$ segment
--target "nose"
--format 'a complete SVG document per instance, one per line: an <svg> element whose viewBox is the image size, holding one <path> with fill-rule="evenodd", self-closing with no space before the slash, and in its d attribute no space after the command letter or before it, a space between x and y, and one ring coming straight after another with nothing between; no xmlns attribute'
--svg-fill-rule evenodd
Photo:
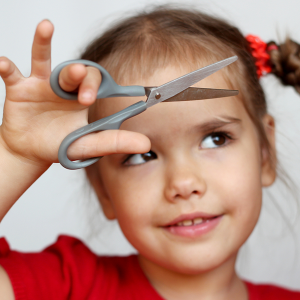
<svg viewBox="0 0 300 300"><path fill-rule="evenodd" d="M173 202L182 199L187 200L195 196L201 198L205 194L206 190L206 183L203 176L201 168L196 162L192 160L184 159L179 160L177 159L169 162L166 166L166 179L165 192L164 192L166 200Z"/></svg>

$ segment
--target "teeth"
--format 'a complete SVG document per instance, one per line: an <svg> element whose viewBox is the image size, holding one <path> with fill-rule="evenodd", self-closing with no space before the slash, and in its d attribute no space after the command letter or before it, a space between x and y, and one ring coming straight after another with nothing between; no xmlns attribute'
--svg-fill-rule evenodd
<svg viewBox="0 0 300 300"><path fill-rule="evenodd" d="M177 226L188 226L200 224L203 222L203 219L199 217L200 218L196 218L193 220L185 220L181 222L179 222L178 221Z"/></svg>
<svg viewBox="0 0 300 300"><path fill-rule="evenodd" d="M183 226L190 226L194 223L193 222L192 220L185 220L181 223L183 223Z"/></svg>
<svg viewBox="0 0 300 300"><path fill-rule="evenodd" d="M193 223L196 224L194 225L199 224L203 222L203 219L201 218L195 218L193 221Z"/></svg>

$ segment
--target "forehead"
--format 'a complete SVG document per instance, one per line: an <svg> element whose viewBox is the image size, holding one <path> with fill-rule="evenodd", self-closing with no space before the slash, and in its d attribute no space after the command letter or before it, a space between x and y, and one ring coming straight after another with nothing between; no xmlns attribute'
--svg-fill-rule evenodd
<svg viewBox="0 0 300 300"><path fill-rule="evenodd" d="M213 119L218 119L226 117L241 118L247 115L242 102L236 97L229 97L224 98L205 100L168 102L155 105L139 115L125 121L121 127L123 129L142 132L149 135L154 131L160 131L164 128L177 131L194 125L200 122L207 122ZM169 66L165 68L158 70L151 76L145 79L136 79L128 84L147 86L159 86L192 71L181 67ZM120 97L116 98L110 98L98 100L97 107L97 118L99 119L113 114L141 100L146 100L146 97ZM195 87L225 89L231 89L225 74L221 70L194 85Z"/></svg>

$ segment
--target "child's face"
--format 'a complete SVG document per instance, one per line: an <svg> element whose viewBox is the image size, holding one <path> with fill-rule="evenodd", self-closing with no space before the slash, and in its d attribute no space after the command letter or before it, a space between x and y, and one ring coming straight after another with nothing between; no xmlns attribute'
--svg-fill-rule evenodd
<svg viewBox="0 0 300 300"><path fill-rule="evenodd" d="M268 163L262 159L262 153L257 132L242 103L236 96L211 100L165 103L158 104L139 115L124 122L121 129L135 131L145 134L151 141L151 152L146 155L112 155L102 158L97 166L100 180L94 185L106 214L109 218L117 218L121 228L128 240L140 252L140 259L171 270L189 274L194 274L211 269L235 257L238 250L252 231L259 217L262 195L262 186L271 184L274 179L274 172L264 165ZM161 85L190 71L170 67L159 71L146 81L133 83L148 86ZM100 117L112 114L140 100L135 98L102 99ZM221 75L215 74L202 81L196 86L216 88L229 88Z"/></svg>

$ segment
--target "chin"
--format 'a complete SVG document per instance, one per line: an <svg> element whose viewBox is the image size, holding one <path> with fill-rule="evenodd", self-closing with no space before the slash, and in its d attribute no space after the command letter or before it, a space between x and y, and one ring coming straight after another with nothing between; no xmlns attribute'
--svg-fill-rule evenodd
<svg viewBox="0 0 300 300"><path fill-rule="evenodd" d="M171 255L166 258L161 258L160 261L154 258L154 262L151 258L151 260L155 263L159 265L164 268L177 273L188 275L197 275L212 271L228 264L232 264L232 268L234 268L237 253L226 255L223 250L221 254L219 250L216 254L216 252L209 252L203 253L203 251L198 251L198 253L193 253L189 255L181 254L175 256Z"/></svg>

